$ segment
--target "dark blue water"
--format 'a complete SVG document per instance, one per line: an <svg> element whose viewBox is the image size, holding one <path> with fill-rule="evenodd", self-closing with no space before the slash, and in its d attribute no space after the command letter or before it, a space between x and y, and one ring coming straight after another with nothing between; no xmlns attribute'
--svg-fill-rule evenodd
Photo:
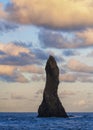
<svg viewBox="0 0 93 130"><path fill-rule="evenodd" d="M0 130L93 130L93 113L67 113L72 116L68 118L37 118L37 113L0 113Z"/></svg>

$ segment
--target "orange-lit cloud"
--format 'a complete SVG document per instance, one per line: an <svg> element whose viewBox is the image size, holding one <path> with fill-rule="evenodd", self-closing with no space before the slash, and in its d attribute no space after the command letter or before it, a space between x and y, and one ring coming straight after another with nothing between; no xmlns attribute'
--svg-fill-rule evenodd
<svg viewBox="0 0 93 130"><path fill-rule="evenodd" d="M0 75L1 79L2 79L9 82L17 82L24 83L29 81L21 74L21 73L17 71L17 67L13 66L4 65L0 65Z"/></svg>
<svg viewBox="0 0 93 130"><path fill-rule="evenodd" d="M16 67L12 66L4 65L0 65L0 75L6 75L11 76L14 72L16 69Z"/></svg>
<svg viewBox="0 0 93 130"><path fill-rule="evenodd" d="M93 73L93 66L89 66L86 64L79 61L75 59L70 59L68 63L68 68L73 71L78 72L92 73Z"/></svg>
<svg viewBox="0 0 93 130"><path fill-rule="evenodd" d="M86 31L76 33L76 34L78 37L78 38L83 40L85 46L93 46L93 29L89 29L85 30Z"/></svg>
<svg viewBox="0 0 93 130"><path fill-rule="evenodd" d="M87 0L89 1L84 0L80 1L81 0L74 1L76 0L39 0L41 1L35 0L21 0L17 1L15 0L11 0L13 4L7 7L8 16L7 16L9 20L11 20L19 23L28 24L33 24L35 25L49 27L57 29L80 29L86 27L91 27L93 24L93 17L91 14L92 11L93 13L93 9L92 4L93 4L92 0Z"/></svg>
<svg viewBox="0 0 93 130"><path fill-rule="evenodd" d="M43 74L43 70L41 66L33 65L27 65L29 66L25 66L18 68L21 69L19 70L23 72L34 73Z"/></svg>
<svg viewBox="0 0 93 130"><path fill-rule="evenodd" d="M0 44L0 50L5 52L6 54L11 55L17 56L21 53L29 53L30 51L28 49L21 46L20 45L18 46L12 43L5 44L1 43Z"/></svg>

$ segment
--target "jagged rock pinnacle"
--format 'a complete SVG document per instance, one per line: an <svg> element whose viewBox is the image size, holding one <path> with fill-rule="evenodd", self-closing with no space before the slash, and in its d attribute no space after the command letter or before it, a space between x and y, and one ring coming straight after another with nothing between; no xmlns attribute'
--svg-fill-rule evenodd
<svg viewBox="0 0 93 130"><path fill-rule="evenodd" d="M46 83L45 88L43 94L43 100L40 106L39 105L38 113L38 117L68 117L66 112L59 99L57 93L59 81L59 69L56 62L55 58L53 56L49 56L49 60L48 58L45 69L46 73Z"/></svg>

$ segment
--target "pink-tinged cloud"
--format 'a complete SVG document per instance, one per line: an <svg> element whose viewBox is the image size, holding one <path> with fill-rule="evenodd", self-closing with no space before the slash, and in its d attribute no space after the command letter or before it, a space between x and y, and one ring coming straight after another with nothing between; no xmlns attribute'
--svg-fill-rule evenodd
<svg viewBox="0 0 93 130"><path fill-rule="evenodd" d="M13 66L4 65L0 65L0 78L5 81L10 82L16 82L25 83L29 81L25 78L25 76L21 74L23 73L20 73L17 69L17 67Z"/></svg>
<svg viewBox="0 0 93 130"><path fill-rule="evenodd" d="M16 71L16 67L12 66L4 65L0 65L0 75L5 75L10 76Z"/></svg>
<svg viewBox="0 0 93 130"><path fill-rule="evenodd" d="M25 48L21 46L18 46L12 43L5 44L1 43L0 44L0 50L4 52L9 55L17 56L21 53L29 53L30 52L29 49Z"/></svg>
<svg viewBox="0 0 93 130"><path fill-rule="evenodd" d="M19 67L19 70L23 72L33 73L42 74L44 73L42 72L44 72L42 67L41 66L33 65L26 65L28 66Z"/></svg>
<svg viewBox="0 0 93 130"><path fill-rule="evenodd" d="M20 1L15 0L11 0L12 2L12 3L9 7L8 5L6 11L8 12L7 15L7 19L13 21L18 22L16 23L29 24L35 24L33 25L48 27L56 29L68 29L66 30L75 29L79 29L87 27L89 27L93 26L93 17L91 14L92 11L93 13L93 6L92 8L93 1L91 0L85 1L87 0L76 0L78 1L72 0L18 0Z"/></svg>
<svg viewBox="0 0 93 130"><path fill-rule="evenodd" d="M67 66L68 66L68 68L72 71L79 72L92 73L93 73L93 66L90 66L75 59L70 59Z"/></svg>
<svg viewBox="0 0 93 130"><path fill-rule="evenodd" d="M14 82L24 83L28 83L29 82L27 78L23 75L20 73L19 73L15 76L14 77Z"/></svg>
<svg viewBox="0 0 93 130"><path fill-rule="evenodd" d="M60 75L60 81L67 82L75 82L77 80L77 76L73 74L69 73L71 74L68 73Z"/></svg>
<svg viewBox="0 0 93 130"><path fill-rule="evenodd" d="M0 43L0 64L3 65L13 65L17 66L15 65L20 66L28 65L33 64L34 64L38 63L39 65L40 60L35 56L36 54L31 52L31 49L28 48L20 45L16 45L15 43L8 43L6 44Z"/></svg>
<svg viewBox="0 0 93 130"><path fill-rule="evenodd" d="M78 32L76 33L77 37L77 38L82 39L83 42L86 47L91 46L93 46L93 29L86 29L88 30L84 30L83 32Z"/></svg>

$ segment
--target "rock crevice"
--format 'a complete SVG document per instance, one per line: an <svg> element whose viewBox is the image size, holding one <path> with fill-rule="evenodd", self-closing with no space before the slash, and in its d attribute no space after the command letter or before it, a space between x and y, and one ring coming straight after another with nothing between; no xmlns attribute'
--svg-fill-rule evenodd
<svg viewBox="0 0 93 130"><path fill-rule="evenodd" d="M38 113L38 117L68 117L66 112L65 111L64 107L63 107L61 102L60 101L57 93L59 81L59 69L56 62L55 58L53 56L49 56L49 60L48 58L45 69L46 73L46 83L45 88L43 94L43 100L40 106L39 105Z"/></svg>

